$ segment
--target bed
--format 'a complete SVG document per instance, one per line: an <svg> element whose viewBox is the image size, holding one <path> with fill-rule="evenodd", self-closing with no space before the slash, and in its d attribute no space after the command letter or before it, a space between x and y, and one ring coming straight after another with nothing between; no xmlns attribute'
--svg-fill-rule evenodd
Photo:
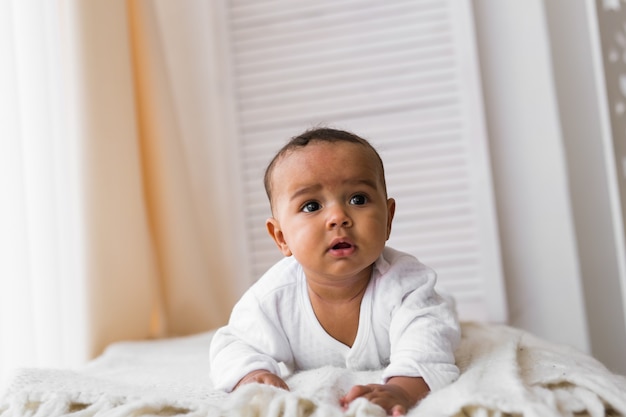
<svg viewBox="0 0 626 417"><path fill-rule="evenodd" d="M111 345L103 354L80 369L21 369L14 374L0 398L0 417L96 416L115 417L178 416L279 417L355 417L384 416L382 409L362 399L355 400L346 411L338 406L338 400L353 384L379 382L380 371L352 372L339 368L328 367L297 373L288 377L289 392L257 384L250 384L230 394L214 390L209 379L208 348L213 331L184 337L150 341L121 342ZM462 325L462 341L456 352L457 363L462 372L460 378L448 387L432 393L409 412L408 416L626 416L626 378L612 373L590 356L566 346L554 344L509 326L465 321Z"/></svg>

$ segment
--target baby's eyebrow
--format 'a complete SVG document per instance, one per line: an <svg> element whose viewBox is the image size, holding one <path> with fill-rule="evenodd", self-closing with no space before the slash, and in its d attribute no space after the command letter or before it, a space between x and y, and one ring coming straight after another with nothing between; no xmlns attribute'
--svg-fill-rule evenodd
<svg viewBox="0 0 626 417"><path fill-rule="evenodd" d="M371 188L376 189L378 188L378 185L376 181L369 179L357 179L353 180L347 181L348 184L353 185L364 185Z"/></svg>
<svg viewBox="0 0 626 417"><path fill-rule="evenodd" d="M319 191L323 186L320 184L314 184L312 185L308 185L297 189L292 193L290 197L290 202L302 196ZM345 181L345 184L352 186L357 186L362 185L372 189L377 189L379 185L376 180L369 179L353 179Z"/></svg>
<svg viewBox="0 0 626 417"><path fill-rule="evenodd" d="M313 184L315 185L306 186L299 188L293 193L292 193L290 197L290 201L292 201L300 197L300 196L315 192L319 190L323 187L319 184Z"/></svg>

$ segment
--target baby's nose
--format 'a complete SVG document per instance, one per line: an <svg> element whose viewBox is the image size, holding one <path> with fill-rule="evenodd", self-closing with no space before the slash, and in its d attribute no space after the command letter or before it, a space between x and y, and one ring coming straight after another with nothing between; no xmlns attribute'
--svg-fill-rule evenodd
<svg viewBox="0 0 626 417"><path fill-rule="evenodd" d="M352 221L349 215L344 209L338 207L333 209L332 209L327 222L329 228L344 227L349 227L352 225Z"/></svg>

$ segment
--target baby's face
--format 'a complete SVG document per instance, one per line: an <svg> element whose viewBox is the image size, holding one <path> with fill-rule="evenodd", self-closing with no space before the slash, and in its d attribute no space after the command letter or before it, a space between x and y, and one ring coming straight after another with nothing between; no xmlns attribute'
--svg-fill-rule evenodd
<svg viewBox="0 0 626 417"><path fill-rule="evenodd" d="M382 251L390 233L395 206L393 199L387 199L381 172L375 155L361 144L314 142L288 153L277 162L272 174L273 218L267 220L268 230L285 256L294 256L303 267L308 278L339 280L369 276L372 265Z"/></svg>

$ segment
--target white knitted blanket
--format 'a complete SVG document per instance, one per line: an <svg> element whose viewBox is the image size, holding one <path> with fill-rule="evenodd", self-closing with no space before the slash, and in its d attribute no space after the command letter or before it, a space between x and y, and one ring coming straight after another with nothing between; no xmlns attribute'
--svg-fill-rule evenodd
<svg viewBox="0 0 626 417"><path fill-rule="evenodd" d="M102 416L109 417L183 416L194 417L353 417L384 416L382 409L362 399L356 400L346 412L340 409L338 400L353 384L379 381L380 371L355 372L329 367L298 373L287 379L291 392L254 384L248 385L229 395L213 390L209 378L208 348L212 332L184 338L144 342L125 342L112 345L106 352L83 369L73 371L65 370L24 369L17 373L0 399L0 417ZM457 351L457 362L461 370L461 377L448 387L432 393L407 414L412 417L427 416L473 416L477 417L516 416L626 416L626 378L611 373L596 360L571 348L546 342L527 333L507 326L470 323L464 323L462 343Z"/></svg>

